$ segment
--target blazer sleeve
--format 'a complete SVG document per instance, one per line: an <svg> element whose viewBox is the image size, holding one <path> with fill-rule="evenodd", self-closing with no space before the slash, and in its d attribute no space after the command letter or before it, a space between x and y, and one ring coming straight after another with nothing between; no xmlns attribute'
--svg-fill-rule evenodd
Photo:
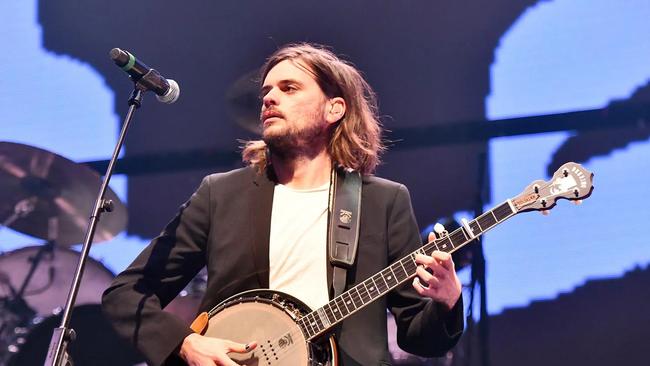
<svg viewBox="0 0 650 366"><path fill-rule="evenodd" d="M462 296L451 310L447 311L439 304L429 299L422 298L413 288L410 280L388 294L388 307L395 317L397 328L397 338L398 344L404 351L424 357L431 357L442 356L457 343L463 331L464 326ZM422 245L419 232L411 204L410 197L407 189L404 185L400 185L396 193L390 210L387 235L389 252L389 259L391 263L408 255Z"/></svg>
<svg viewBox="0 0 650 366"><path fill-rule="evenodd" d="M150 365L162 365L170 356L177 357L174 352L192 331L182 320L171 314L162 310L189 282L205 264L205 250L210 227L211 208L210 195L210 175L202 181L198 189L185 204L181 206L176 216L165 228L143 251L126 270L119 274L108 289L103 293L102 304L103 312L109 319L119 335L128 340L142 353Z"/></svg>

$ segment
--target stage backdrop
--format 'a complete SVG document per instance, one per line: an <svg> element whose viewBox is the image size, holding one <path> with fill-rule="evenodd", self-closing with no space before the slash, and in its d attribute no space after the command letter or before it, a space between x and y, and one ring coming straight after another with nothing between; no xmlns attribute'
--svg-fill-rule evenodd
<svg viewBox="0 0 650 366"><path fill-rule="evenodd" d="M53 151L77 162L93 162L109 158L132 85L122 71L111 63L107 52L114 47L125 48L181 85L181 98L174 105L162 105L147 95L127 138L123 158L158 157L186 152L223 154L213 166L182 166L171 161L152 172L146 164L130 167L129 175L114 176L112 186L129 208L128 229L111 241L95 245L91 254L113 272L121 271L170 218L206 174L242 166L236 157L240 139L256 138L256 134L240 126L257 116L254 73L266 56L285 43L305 41L325 43L357 65L377 91L385 128L394 131L476 122L487 124L494 120L593 109L621 103L649 101L650 60L650 4L646 1L585 0L571 1L502 0L490 3L413 1L339 1L317 2L290 0L269 4L256 1L221 2L190 0L167 5L153 0L98 2L24 0L0 3L0 111L0 140L18 142ZM408 140L394 140L377 174L407 184L421 228L444 216L471 217L478 205L489 208L518 193L534 179L547 179L564 161L577 161L596 173L594 195L577 208L563 201L547 218L537 214L520 215L484 236L483 244L487 261L488 313L497 317L507 309L526 309L533 300L553 301L594 279L622 279L631 271L648 271L650 251L644 228L650 216L647 196L650 165L647 121L640 120L638 127L576 133L567 131L447 144L431 133L431 145L414 145ZM0 229L0 248L7 256L15 248L39 245L43 241L5 228ZM598 321L608 325L619 321L603 309ZM638 324L645 336L650 334L647 324ZM619 301L641 303L632 295ZM625 357L637 357L628 350Z"/></svg>

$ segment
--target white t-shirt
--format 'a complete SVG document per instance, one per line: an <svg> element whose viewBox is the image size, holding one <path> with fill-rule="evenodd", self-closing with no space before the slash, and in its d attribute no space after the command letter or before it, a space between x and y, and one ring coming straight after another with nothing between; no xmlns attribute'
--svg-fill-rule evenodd
<svg viewBox="0 0 650 366"><path fill-rule="evenodd" d="M327 218L329 187L329 183L321 187L308 190L295 190L282 185L275 185L272 209L269 250L270 280L269 284L271 289L287 293L301 300L313 309L321 307L329 301L327 285L327 255L326 250Z"/></svg>

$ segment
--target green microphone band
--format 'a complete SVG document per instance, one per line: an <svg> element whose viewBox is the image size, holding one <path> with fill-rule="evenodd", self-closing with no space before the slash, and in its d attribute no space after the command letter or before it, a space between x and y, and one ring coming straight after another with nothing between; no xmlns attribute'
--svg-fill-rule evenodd
<svg viewBox="0 0 650 366"><path fill-rule="evenodd" d="M135 63L135 57L131 54L127 52L127 53L129 56L129 60L122 68L123 70L128 72L134 65Z"/></svg>

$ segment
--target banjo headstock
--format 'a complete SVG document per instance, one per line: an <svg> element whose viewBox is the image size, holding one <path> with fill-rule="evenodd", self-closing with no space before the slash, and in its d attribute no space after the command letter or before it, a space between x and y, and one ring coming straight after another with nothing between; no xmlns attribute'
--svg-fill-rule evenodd
<svg viewBox="0 0 650 366"><path fill-rule="evenodd" d="M525 188L523 192L511 200L518 212L535 210L542 211L547 211L554 207L559 199L565 199L573 201L583 200L589 197L593 190L593 173L584 168L579 164L572 162L568 162L563 165L557 170L549 181L537 180L533 182Z"/></svg>

